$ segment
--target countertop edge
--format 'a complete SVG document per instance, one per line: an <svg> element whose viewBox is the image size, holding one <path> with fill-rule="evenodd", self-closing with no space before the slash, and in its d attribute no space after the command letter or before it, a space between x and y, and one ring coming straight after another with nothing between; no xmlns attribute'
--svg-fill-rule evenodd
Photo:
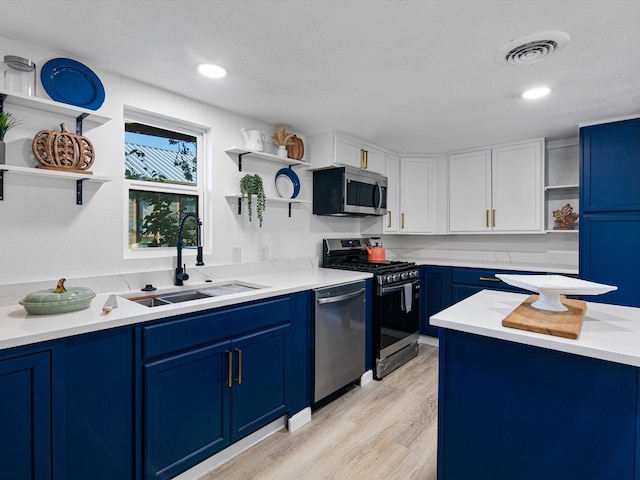
<svg viewBox="0 0 640 480"><path fill-rule="evenodd" d="M142 323L207 310L220 308L302 292L339 284L365 280L373 276L369 273L317 268L315 269L237 276L229 279L268 286L263 289L160 307L149 308L127 300L123 295L130 296L133 292L111 292L98 294L93 300L89 308L76 312L54 315L29 315L20 305L0 306L0 350L2 350L94 332ZM118 296L118 307L106 314L102 312L102 307L111 293ZM183 290L189 290L194 288L211 286L211 283L184 285Z"/></svg>
<svg viewBox="0 0 640 480"><path fill-rule="evenodd" d="M430 317L431 325L443 328L572 354L640 367L640 308L630 307L592 302L587 302L587 310L579 337L575 340L516 329L502 326L502 320L527 298L528 294L521 294L483 290Z"/></svg>

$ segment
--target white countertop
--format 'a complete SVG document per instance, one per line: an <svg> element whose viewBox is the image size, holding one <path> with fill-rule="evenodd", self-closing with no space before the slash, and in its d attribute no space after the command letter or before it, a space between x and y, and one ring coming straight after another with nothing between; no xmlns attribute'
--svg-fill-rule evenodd
<svg viewBox="0 0 640 480"><path fill-rule="evenodd" d="M640 308L629 307L591 302L587 302L587 308L580 334L577 340L536 333L502 326L502 320L527 298L528 294L519 294L484 290L430 317L430 323L435 326L549 349L574 354L640 367Z"/></svg>
<svg viewBox="0 0 640 480"><path fill-rule="evenodd" d="M110 293L131 297L133 293L142 297L146 292L134 291L101 293L96 296L88 309L70 313L54 315L29 315L20 304L0 306L0 349L2 349L122 326L168 317L283 295L370 278L373 276L369 273L317 268L229 277L229 279L217 278L211 283L190 282L182 287L174 287L159 289L156 293L167 291L191 290L199 287L206 288L231 280L266 286L265 288L234 294L151 308L133 302L118 296L118 307L107 314L102 312L102 308Z"/></svg>

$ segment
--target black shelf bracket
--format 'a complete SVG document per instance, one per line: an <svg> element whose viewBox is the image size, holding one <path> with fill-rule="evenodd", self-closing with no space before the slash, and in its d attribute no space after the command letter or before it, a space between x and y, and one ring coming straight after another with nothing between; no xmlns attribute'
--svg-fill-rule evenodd
<svg viewBox="0 0 640 480"><path fill-rule="evenodd" d="M288 204L288 216L290 219L291 215L292 208L292 204L290 201Z"/></svg>
<svg viewBox="0 0 640 480"><path fill-rule="evenodd" d="M243 153L239 153L238 156L238 171L241 172L242 172L242 164L243 156L248 153L251 153L249 152L245 152Z"/></svg>
<svg viewBox="0 0 640 480"><path fill-rule="evenodd" d="M3 111L4 100L6 99L7 95L5 94L0 94L0 113L4 112Z"/></svg>
<svg viewBox="0 0 640 480"><path fill-rule="evenodd" d="M83 128L83 120L90 114L86 113L81 113L76 119L76 134L82 136Z"/></svg>
<svg viewBox="0 0 640 480"><path fill-rule="evenodd" d="M2 169L0 169L0 201L4 200L3 188L4 180L4 172L8 170Z"/></svg>
<svg viewBox="0 0 640 480"><path fill-rule="evenodd" d="M238 207L237 211L238 215L241 215L242 213L242 197L238 198Z"/></svg>
<svg viewBox="0 0 640 480"><path fill-rule="evenodd" d="M76 181L76 204L78 205L82 205L83 203L83 181L87 179L79 179L77 180Z"/></svg>

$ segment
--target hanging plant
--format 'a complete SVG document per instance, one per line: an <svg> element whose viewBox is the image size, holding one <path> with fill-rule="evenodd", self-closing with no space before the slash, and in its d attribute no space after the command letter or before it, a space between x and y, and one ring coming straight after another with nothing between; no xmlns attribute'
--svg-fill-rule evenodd
<svg viewBox="0 0 640 480"><path fill-rule="evenodd" d="M242 198L247 198L247 204L249 221L252 221L252 195L256 195L256 211L259 221L259 226L262 227L263 219L263 214L266 204L266 199L262 179L258 174L254 175L246 174L240 181L240 190Z"/></svg>

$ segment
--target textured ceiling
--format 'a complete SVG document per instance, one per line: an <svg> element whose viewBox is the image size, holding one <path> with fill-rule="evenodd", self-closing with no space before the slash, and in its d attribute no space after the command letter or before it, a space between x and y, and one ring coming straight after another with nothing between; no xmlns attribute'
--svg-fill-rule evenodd
<svg viewBox="0 0 640 480"><path fill-rule="evenodd" d="M93 68L108 70L272 124L283 124L308 134L329 128L351 134L399 153L442 152L544 136L553 139L577 136L577 124L640 115L640 1L460 1L252 0L54 1L0 0L0 34L51 50L80 61ZM547 30L562 30L571 36L569 44L553 56L533 65L505 66L493 58L499 48L513 39ZM219 82L197 77L194 66L204 61L220 62L230 70L230 75ZM544 83L553 88L552 95L535 103L519 99L522 89Z"/></svg>

